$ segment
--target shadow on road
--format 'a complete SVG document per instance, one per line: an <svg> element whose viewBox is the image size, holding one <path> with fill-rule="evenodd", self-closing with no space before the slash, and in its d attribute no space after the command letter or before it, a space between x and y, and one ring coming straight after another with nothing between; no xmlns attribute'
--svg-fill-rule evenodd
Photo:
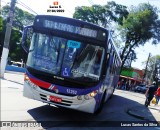
<svg viewBox="0 0 160 130"><path fill-rule="evenodd" d="M28 110L28 112L37 122L41 122L43 128L49 128L54 126L59 127L72 126L70 127L77 126L88 126L86 127L93 126L117 126L115 125L120 126L120 122L135 122L140 121L138 122L147 121L155 121L155 119L150 110L143 105L135 101L116 95L114 95L113 98L106 102L102 111L100 114L96 115L86 113L70 109L53 107L53 106L46 105L32 109ZM138 112L139 116L144 116L144 118L139 118L133 115L132 114L137 114ZM128 115L128 110L133 111L133 113Z"/></svg>

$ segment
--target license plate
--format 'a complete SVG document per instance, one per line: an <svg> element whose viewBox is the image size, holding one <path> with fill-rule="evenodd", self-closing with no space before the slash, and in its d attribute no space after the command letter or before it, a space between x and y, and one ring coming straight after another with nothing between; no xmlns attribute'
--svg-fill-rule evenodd
<svg viewBox="0 0 160 130"><path fill-rule="evenodd" d="M57 97L53 96L50 96L49 100L50 99L52 101L61 103L62 102L62 98Z"/></svg>

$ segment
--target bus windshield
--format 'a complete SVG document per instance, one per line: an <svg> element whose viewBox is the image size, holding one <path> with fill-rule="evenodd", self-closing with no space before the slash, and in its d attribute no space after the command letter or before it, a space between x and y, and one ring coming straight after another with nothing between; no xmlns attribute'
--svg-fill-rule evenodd
<svg viewBox="0 0 160 130"><path fill-rule="evenodd" d="M32 68L59 76L73 79L75 80L86 81L90 82L91 81L98 81L100 77L103 62L104 56L104 48L96 45L91 45L91 44L64 38L51 35L44 34L38 33L33 33L27 62L27 66Z"/></svg>

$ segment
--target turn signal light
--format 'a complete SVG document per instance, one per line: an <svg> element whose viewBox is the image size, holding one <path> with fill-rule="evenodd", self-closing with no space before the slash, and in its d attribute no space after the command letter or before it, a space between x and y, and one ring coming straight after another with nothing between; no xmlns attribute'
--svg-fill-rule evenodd
<svg viewBox="0 0 160 130"><path fill-rule="evenodd" d="M29 80L29 78L25 72L24 77L24 81Z"/></svg>

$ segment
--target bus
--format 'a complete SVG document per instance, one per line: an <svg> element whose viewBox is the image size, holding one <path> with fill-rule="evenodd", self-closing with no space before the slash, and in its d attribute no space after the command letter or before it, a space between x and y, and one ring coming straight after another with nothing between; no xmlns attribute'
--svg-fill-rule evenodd
<svg viewBox="0 0 160 130"><path fill-rule="evenodd" d="M85 112L90 113L99 113L102 109L105 102L112 96L116 86L119 79L120 68L121 64L121 60L115 46L111 35L111 31L90 23L75 19L57 16L43 15L37 15L32 26L28 26L24 28L22 39L22 46L27 53L28 53L28 57L26 65L26 71L24 81L24 88L23 95L28 98L36 100L55 106L68 108ZM30 45L28 45L28 40L30 36Z"/></svg>

